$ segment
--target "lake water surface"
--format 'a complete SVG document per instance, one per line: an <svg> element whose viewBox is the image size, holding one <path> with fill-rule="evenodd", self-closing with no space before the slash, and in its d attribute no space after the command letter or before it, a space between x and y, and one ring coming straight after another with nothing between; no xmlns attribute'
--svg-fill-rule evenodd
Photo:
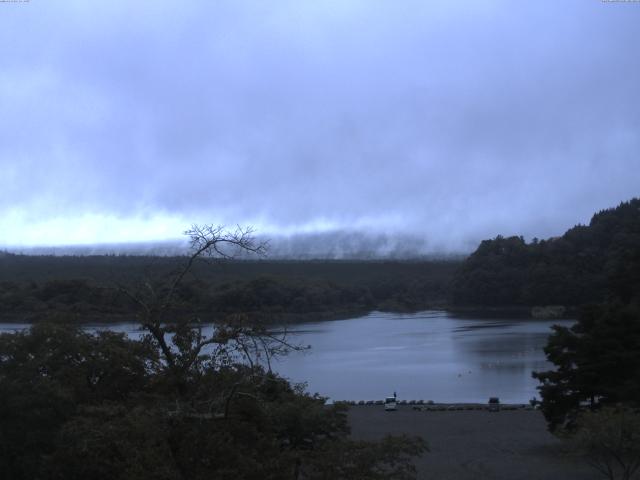
<svg viewBox="0 0 640 480"><path fill-rule="evenodd" d="M543 350L552 324L571 325L572 320L548 321L525 319L460 318L443 311L425 311L409 314L374 312L359 318L298 324L290 328L292 342L313 347L309 351L293 353L273 363L273 368L294 382L308 382L308 390L336 400L377 400L397 392L399 399L421 399L439 402L486 402L490 396L499 396L502 402L524 403L537 394L537 382L531 376L531 371L551 369L551 365L546 362ZM109 328L136 337L140 332L136 323L122 323L108 326L94 325L89 329ZM0 333L27 327L21 324L0 324Z"/></svg>
<svg viewBox="0 0 640 480"><path fill-rule="evenodd" d="M384 313L374 312L364 317L338 321L311 323L295 326L296 341L313 346L308 353L295 353L276 363L275 369L293 381L307 381L310 392L317 392L336 400L377 400L396 392L400 399L421 399L439 402L486 402L490 396L498 396L504 402L524 403L538 394L536 387L539 383L531 377L531 371L551 369L543 351L552 324L571 325L574 321L546 321L527 319L489 319L459 318L442 311L426 311L412 314Z"/></svg>

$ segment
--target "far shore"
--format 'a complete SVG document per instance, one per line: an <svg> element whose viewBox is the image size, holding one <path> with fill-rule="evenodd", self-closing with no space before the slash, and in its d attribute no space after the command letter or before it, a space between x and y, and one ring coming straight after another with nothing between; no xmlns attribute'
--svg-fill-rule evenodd
<svg viewBox="0 0 640 480"><path fill-rule="evenodd" d="M375 309L371 310L359 309L347 309L339 311L296 313L283 312L279 313L245 312L248 315L270 325L292 325L304 323L342 320L362 317L375 312L405 314L411 314L423 311L443 311L460 318L496 318L558 320L571 320L577 317L576 307L566 307L561 316L532 316L532 310L539 307L521 306L510 306L492 307L433 305L415 309ZM79 312L70 311L68 312L57 312L53 318L54 322L64 320L70 323L81 324L103 324L136 323L135 313ZM48 311L35 311L33 312L13 312L0 314L0 323L29 324L40 322L51 316L52 312ZM226 313L194 315L201 318L203 323L215 323L216 319L224 317Z"/></svg>

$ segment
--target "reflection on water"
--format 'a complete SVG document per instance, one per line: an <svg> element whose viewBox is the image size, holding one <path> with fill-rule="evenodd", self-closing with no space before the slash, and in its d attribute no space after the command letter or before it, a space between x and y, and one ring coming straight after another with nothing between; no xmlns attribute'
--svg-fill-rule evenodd
<svg viewBox="0 0 640 480"><path fill-rule="evenodd" d="M336 399L368 400L380 399L396 390L400 398L432 400L446 402L486 402L490 396L499 396L503 402L526 402L537 394L537 383L531 376L532 371L549 369L543 350L552 324L570 325L572 321L509 320L457 318L444 312L429 311L412 314L396 314L375 312L360 318L329 322L304 324L295 332L298 343L312 345L311 352L295 353L277 362L275 368L293 381L308 381L309 390Z"/></svg>
<svg viewBox="0 0 640 480"><path fill-rule="evenodd" d="M354 319L302 324L290 329L292 341L300 345L312 345L310 351L292 353L273 363L274 369L295 382L308 382L309 390L334 399L367 400L381 399L395 391L401 399L429 399L439 402L486 402L489 397L498 396L504 402L524 403L537 394L537 383L531 376L532 371L552 368L545 360L543 350L552 324L570 325L572 321L509 320L457 318L443 311L428 311L411 314L374 313ZM107 328L124 333L133 338L139 338L142 333L137 323L121 323L109 325L88 325L86 329L93 331ZM25 329L28 324L0 324L0 333Z"/></svg>

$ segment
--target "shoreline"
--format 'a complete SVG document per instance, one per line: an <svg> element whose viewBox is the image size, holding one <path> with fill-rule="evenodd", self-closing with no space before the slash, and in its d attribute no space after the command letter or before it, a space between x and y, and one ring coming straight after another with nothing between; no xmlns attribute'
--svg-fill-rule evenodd
<svg viewBox="0 0 640 480"><path fill-rule="evenodd" d="M577 313L577 307L564 307L563 314L559 316L541 316L532 314L532 310L542 307L531 306L521 307L517 306L491 307L463 306L427 305L416 309L361 309L357 308L332 311L328 312L322 311L299 313L285 312L277 313L245 312L248 316L252 316L268 325L292 325L306 323L338 321L353 318L361 318L376 312L388 314L412 314L429 311L443 312L458 318L505 318L533 320L575 320ZM54 312L44 311L13 312L0 314L0 323L32 324L47 320L48 315L62 316L67 317L75 324L98 324L135 323L136 312L119 312L115 313L101 312ZM215 323L214 317L222 317L233 314L233 312L212 314L202 323Z"/></svg>
<svg viewBox="0 0 640 480"><path fill-rule="evenodd" d="M397 400L398 407L410 408L411 410L425 412L448 411L488 411L490 407L488 403L472 402L437 402L418 400ZM341 400L328 403L346 405L352 408L368 407L375 406L379 407L384 406L384 400L378 400L359 401L349 400ZM524 403L499 403L498 410L508 411L521 410L529 411L537 409L530 404Z"/></svg>

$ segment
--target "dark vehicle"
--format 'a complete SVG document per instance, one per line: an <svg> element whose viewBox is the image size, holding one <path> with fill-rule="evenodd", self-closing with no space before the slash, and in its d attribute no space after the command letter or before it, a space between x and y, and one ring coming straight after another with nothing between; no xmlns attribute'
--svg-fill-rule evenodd
<svg viewBox="0 0 640 480"><path fill-rule="evenodd" d="M489 407L488 410L491 411L496 411L494 412L500 411L500 402L498 397L490 397L489 401L488 402Z"/></svg>

